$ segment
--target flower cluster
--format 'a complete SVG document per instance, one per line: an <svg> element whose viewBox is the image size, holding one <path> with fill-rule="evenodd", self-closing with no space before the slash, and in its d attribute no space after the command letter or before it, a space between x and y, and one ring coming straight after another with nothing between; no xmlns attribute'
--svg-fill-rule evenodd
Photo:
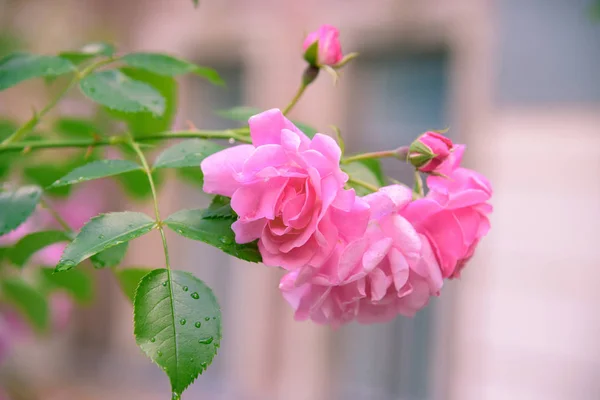
<svg viewBox="0 0 600 400"><path fill-rule="evenodd" d="M355 319L365 323L390 320L398 315L412 316L427 304L430 297L439 294L444 278L457 277L482 237L489 229L491 186L483 176L471 170L460 167L464 146L455 146L448 140L429 134L421 137L431 156L427 163L434 161L435 167L428 170L438 172L427 179L428 195L414 200L412 191L401 185L390 185L361 198L353 190L343 188L349 177L339 168L341 149L331 137L319 134L310 139L274 108L249 119L252 144L235 146L208 157L202 163L206 192L231 197L231 206L240 218L232 225L238 244L257 240L265 265L280 267L288 271L279 284L283 295L295 310L297 319L339 325Z"/></svg>

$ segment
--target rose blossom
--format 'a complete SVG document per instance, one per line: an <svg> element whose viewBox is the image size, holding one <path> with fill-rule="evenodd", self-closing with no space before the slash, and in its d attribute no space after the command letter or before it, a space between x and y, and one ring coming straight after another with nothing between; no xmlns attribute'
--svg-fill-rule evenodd
<svg viewBox="0 0 600 400"><path fill-rule="evenodd" d="M405 212L406 217L415 227L417 231L428 238L439 262L444 277L457 278L466 262L472 256L479 241L489 231L490 227L487 215L492 211L492 206L486 202L491 198L492 190L490 183L484 176L472 170L459 167L465 147L456 145L456 149L450 158L440 168L440 172L447 177L429 176L427 182L430 191L425 198L419 199L408 205Z"/></svg>
<svg viewBox="0 0 600 400"><path fill-rule="evenodd" d="M339 30L333 26L329 25L322 25L318 30L311 33L307 36L303 44L303 50L305 51L316 41L318 41L317 65L327 65L331 66L336 64L342 60L343 56L341 46L339 39Z"/></svg>
<svg viewBox="0 0 600 400"><path fill-rule="evenodd" d="M453 142L447 137L436 132L426 132L411 144L409 151L409 160L419 171L428 173L437 172L438 167L449 157L453 148Z"/></svg>
<svg viewBox="0 0 600 400"><path fill-rule="evenodd" d="M370 205L371 217L365 236L347 244L339 243L332 255L322 267L315 272L301 269L289 273L282 278L280 285L283 295L295 310L295 318L299 320L311 319L319 323L327 323L337 326L355 319L362 323L381 322L388 321L399 315L411 316L428 303L430 296L438 294L442 286L442 279L438 264L427 239L418 233L402 215L403 210L411 200L412 192L407 188L393 184L363 198Z"/></svg>
<svg viewBox="0 0 600 400"><path fill-rule="evenodd" d="M214 154L203 160L201 166L204 176L204 192L231 197L231 206L240 218L231 225L238 243L246 243L259 239L258 245L265 265L278 266L291 270L304 266L318 267L330 256L338 240L350 241L363 235L368 219L368 205L355 195L354 191L342 189L348 177L339 167L341 151L336 142L326 135L318 134L311 140L293 124L276 108L251 117L249 122L252 145L235 146Z"/></svg>

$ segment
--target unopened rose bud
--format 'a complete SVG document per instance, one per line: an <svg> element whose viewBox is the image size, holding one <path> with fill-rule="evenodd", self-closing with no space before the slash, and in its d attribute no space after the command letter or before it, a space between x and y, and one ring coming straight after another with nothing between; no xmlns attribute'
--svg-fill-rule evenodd
<svg viewBox="0 0 600 400"><path fill-rule="evenodd" d="M304 56L305 60L311 65L316 66L322 66L324 65L333 66L341 61L343 57L341 46L339 39L339 33L338 29L330 25L322 25L318 30L311 33L307 36L303 44Z"/></svg>
<svg viewBox="0 0 600 400"><path fill-rule="evenodd" d="M408 159L412 165L420 171L428 173L435 172L439 165L447 159L453 148L453 142L448 138L436 132L429 131L422 135L410 145Z"/></svg>

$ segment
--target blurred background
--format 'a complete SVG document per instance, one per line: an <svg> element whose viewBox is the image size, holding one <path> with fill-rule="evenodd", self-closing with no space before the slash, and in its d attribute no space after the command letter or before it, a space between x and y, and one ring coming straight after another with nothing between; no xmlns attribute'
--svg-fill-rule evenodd
<svg viewBox="0 0 600 400"><path fill-rule="evenodd" d="M359 51L361 56L344 69L337 87L325 73L309 90L291 115L331 134L331 123L340 127L350 152L388 149L407 144L425 130L449 128L453 140L468 145L465 164L487 175L494 186L492 228L460 280L447 283L441 296L413 319L399 318L388 324L365 326L351 324L336 331L308 322L295 322L290 309L277 290L280 271L239 261L203 244L169 236L174 266L194 272L214 289L222 307L225 337L215 362L182 397L186 399L271 400L600 400L600 248L597 244L600 215L600 21L594 19L593 0L306 0L299 2L264 0L203 0L196 11L189 0L0 0L0 52L21 49L50 54L99 40L115 43L121 51L164 51L217 69L227 81L227 88L213 87L193 76L180 79L178 127L185 127L187 119L200 128L225 128L233 125L215 115L214 110L245 104L263 109L285 106L295 91L305 64L300 56L303 36L324 22L340 27L344 51ZM68 329L50 337L18 344L0 372L3 383L26 382L18 398L61 399L167 399L168 379L137 349L132 332L132 309L108 272L98 271L95 305L77 311ZM0 93L0 114L24 121L48 100L43 82L34 81ZM205 206L209 200L195 187L173 179L165 181L160 192L162 213ZM157 234L133 241L125 265L162 268L162 252ZM113 210L150 209L148 204L126 200L116 186L105 192ZM60 105L56 112L88 113L93 105L76 96ZM401 165L388 161L385 171L397 178L408 178Z"/></svg>

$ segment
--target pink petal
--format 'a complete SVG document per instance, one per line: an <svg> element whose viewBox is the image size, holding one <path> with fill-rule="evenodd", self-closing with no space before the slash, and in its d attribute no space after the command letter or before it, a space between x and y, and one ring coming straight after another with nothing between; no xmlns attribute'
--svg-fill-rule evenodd
<svg viewBox="0 0 600 400"><path fill-rule="evenodd" d="M207 193L218 194L231 197L235 191L240 186L239 182L235 179L236 175L242 171L244 162L255 150L254 146L250 145L239 145L223 150L208 157L202 161L201 168L204 175L204 183L203 190Z"/></svg>
<svg viewBox="0 0 600 400"><path fill-rule="evenodd" d="M301 142L307 145L311 141L296 126L283 115L279 109L270 109L254 116L249 119L249 124L252 141L255 146L259 146L267 144L281 144L281 134L283 129L287 129L295 133L299 136Z"/></svg>

